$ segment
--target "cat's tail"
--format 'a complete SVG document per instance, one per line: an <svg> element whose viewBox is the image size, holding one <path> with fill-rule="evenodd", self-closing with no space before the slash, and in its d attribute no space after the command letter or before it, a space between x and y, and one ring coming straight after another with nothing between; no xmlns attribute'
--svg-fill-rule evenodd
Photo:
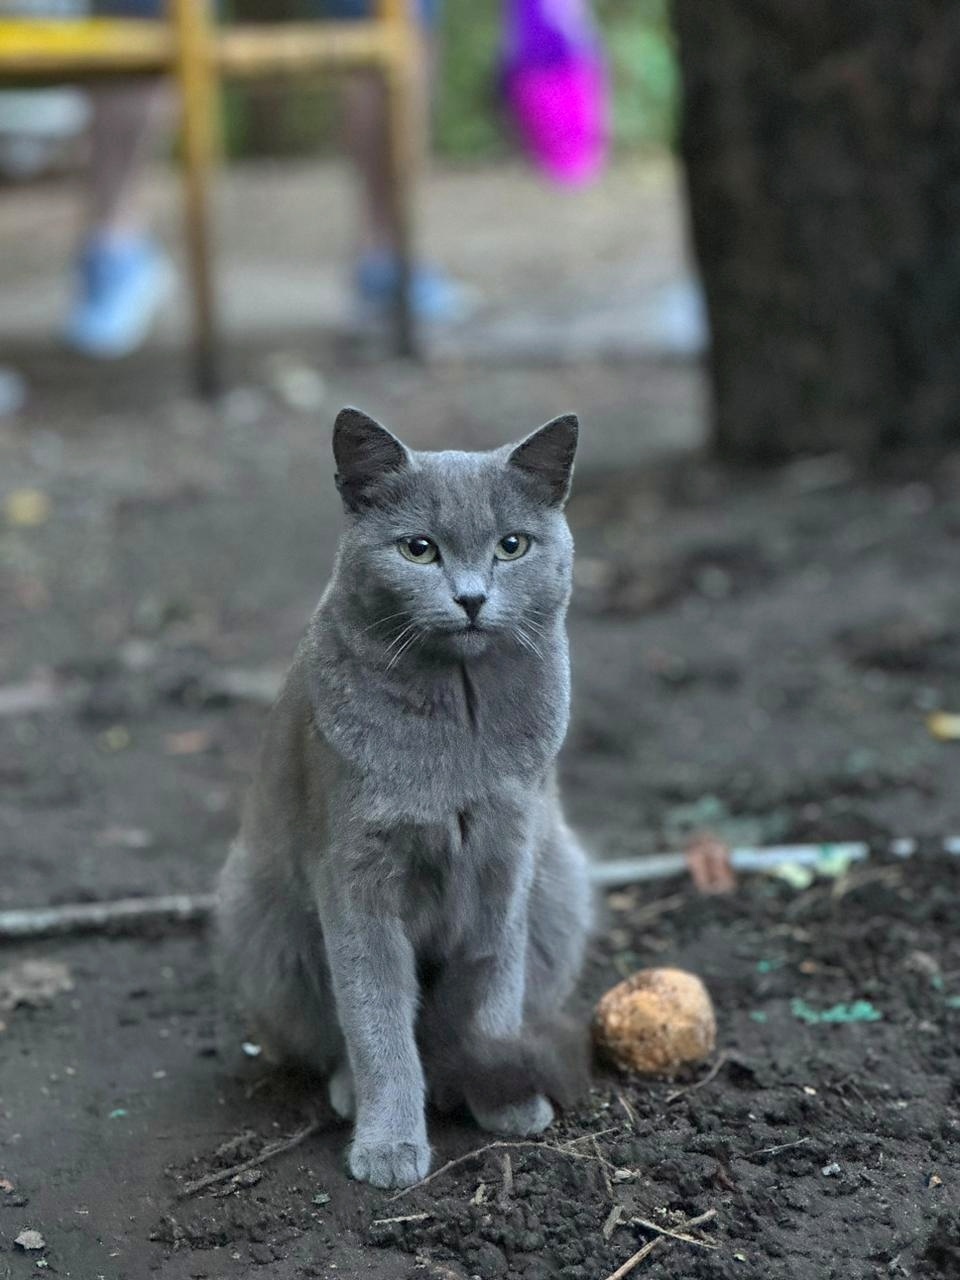
<svg viewBox="0 0 960 1280"><path fill-rule="evenodd" d="M466 1102L485 1111L519 1104L540 1093L564 1109L573 1105L589 1088L591 1052L588 1027L572 1018L558 1015L548 1021L529 1024L517 1037L497 1038L475 1035L446 1036L434 1033L424 1047L423 1056L431 1099L442 1110L451 1110Z"/></svg>

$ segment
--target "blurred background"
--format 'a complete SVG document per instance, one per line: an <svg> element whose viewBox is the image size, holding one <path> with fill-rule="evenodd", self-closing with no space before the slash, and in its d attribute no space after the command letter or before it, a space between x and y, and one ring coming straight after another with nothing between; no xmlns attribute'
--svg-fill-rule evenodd
<svg viewBox="0 0 960 1280"><path fill-rule="evenodd" d="M582 414L583 440L571 513L579 550L573 614L576 708L565 764L569 807L601 855L652 852L705 825L746 841L948 834L956 822L951 753L928 729L927 716L958 706L954 558L960 529L953 413L956 253L946 211L956 182L942 141L952 116L930 40L952 33L829 15L818 25L786 5L760 8L738 27L734 5L712 6L709 21L690 5L600 0L587 37L605 52L610 129L585 176L564 184L521 144L503 87L503 37L511 6L448 0L427 39L436 71L431 154L417 186L414 295L423 359L397 360L388 333L357 305L386 299L363 288L363 264L378 247L356 143L357 101L328 79L227 84L222 103L225 154L212 217L224 371L220 395L204 402L191 387L188 289L172 111L131 161L111 205L97 194L97 99L83 87L5 90L0 100L0 346L6 411L0 419L0 612L3 904L79 897L205 887L234 828L264 708L327 576L339 523L328 437L337 408L356 401L416 446L484 448L517 437L565 408ZM123 253L141 240L169 272L128 352L96 351L105 279L124 268L89 260L111 235ZM81 0L4 0L4 14L82 14ZM234 0L231 18L303 17L303 7ZM905 92L912 112L893 116Z"/></svg>
<svg viewBox="0 0 960 1280"><path fill-rule="evenodd" d="M535 5L448 0L416 36L433 126L407 140L417 152L411 300L421 357L397 358L390 327L398 280L396 231L386 206L383 103L368 82L275 78L226 85L219 104L223 148L211 219L221 376L216 396L196 394L191 357L190 260L184 233L175 92L114 81L36 88L14 74L0 79L0 909L208 889L234 834L264 715L330 569L341 517L329 441L336 410L355 402L418 448L499 446L566 409L581 414L582 445L569 513L579 550L571 618L575 711L562 766L568 812L600 858L675 850L704 828L738 844L960 836L954 736L960 734L960 609L956 589L960 520L960 253L957 235L960 21L956 6L777 0L604 0L567 6L569 46L593 67L577 128L589 155L573 174L525 126L505 32ZM92 947L76 961L100 995L79 1011L71 1045L102 1027L102 1073L77 1103L94 1118L140 1086L113 1073L108 1006L155 987L165 1028L183 1015L187 1058L209 1051L210 982L199 952L109 951ZM0 0L0 71L15 17L85 18L84 0ZM25 1059L17 1094L52 1153L63 1138ZM304 19L295 1L231 0L223 22Z"/></svg>

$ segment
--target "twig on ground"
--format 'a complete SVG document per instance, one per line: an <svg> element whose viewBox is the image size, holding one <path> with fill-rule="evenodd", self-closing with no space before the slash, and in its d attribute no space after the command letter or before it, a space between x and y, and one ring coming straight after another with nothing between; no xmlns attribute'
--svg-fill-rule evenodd
<svg viewBox="0 0 960 1280"><path fill-rule="evenodd" d="M621 1280L631 1272L647 1257L659 1247L667 1247L676 1239L684 1240L684 1236L671 1232L658 1236L644 1245L611 1274L607 1276L604 1280ZM700 1225L714 1217L717 1211L712 1209L695 1218L686 1220L682 1225L686 1228ZM695 1240L685 1240L685 1242L703 1245L703 1242ZM653 1224L642 1224L650 1226L653 1230L662 1231Z"/></svg>
<svg viewBox="0 0 960 1280"><path fill-rule="evenodd" d="M501 1158L502 1178L498 1199L501 1208L507 1208L513 1192L513 1171L511 1158L509 1152L504 1152Z"/></svg>
<svg viewBox="0 0 960 1280"><path fill-rule="evenodd" d="M375 1226L401 1224L411 1222L419 1222L427 1220L433 1217L433 1214L428 1212L420 1212L411 1214L374 1220L370 1226Z"/></svg>
<svg viewBox="0 0 960 1280"><path fill-rule="evenodd" d="M686 897L682 894L674 894L644 905L634 910L631 914L631 923L635 926L651 923L663 915L683 908L686 902Z"/></svg>
<svg viewBox="0 0 960 1280"><path fill-rule="evenodd" d="M315 1118L301 1130L291 1137L264 1148L258 1155L229 1168L210 1174L186 1184L178 1190L176 1198L181 1200L193 1195L209 1186L225 1181L247 1170L258 1166L296 1147L319 1130L320 1124Z"/></svg>
<svg viewBox="0 0 960 1280"><path fill-rule="evenodd" d="M609 1275L605 1280L621 1280L631 1272L647 1257L656 1250L669 1244L669 1240L663 1237L658 1237L648 1242L629 1258L614 1272Z"/></svg>
<svg viewBox="0 0 960 1280"><path fill-rule="evenodd" d="M609 1240L614 1231L619 1224L623 1216L624 1211L622 1205L618 1203L612 1207L604 1224L601 1232L605 1240Z"/></svg>
<svg viewBox="0 0 960 1280"><path fill-rule="evenodd" d="M742 1158L751 1158L754 1156L770 1154L778 1154L783 1151L805 1144L809 1141L809 1137L804 1137L791 1142L753 1151L745 1154Z"/></svg>
<svg viewBox="0 0 960 1280"><path fill-rule="evenodd" d="M130 898L111 901L0 911L0 942L95 932L122 933L139 932L144 926L154 924L191 924L205 921L211 915L215 900L213 894L181 894L156 897Z"/></svg>
<svg viewBox="0 0 960 1280"><path fill-rule="evenodd" d="M627 1116L632 1128L636 1131L637 1125L637 1116L634 1109L621 1091L617 1091L616 1094L617 1099Z"/></svg>
<svg viewBox="0 0 960 1280"><path fill-rule="evenodd" d="M608 1169L610 1164L602 1154L596 1136L594 1136L592 1144L601 1172L609 1198L613 1201L615 1193Z"/></svg>
<svg viewBox="0 0 960 1280"><path fill-rule="evenodd" d="M707 1249L715 1249L720 1247L712 1242L704 1241L680 1231L674 1230L645 1219L638 1217L632 1217L631 1222L662 1235ZM713 1218L716 1214L716 1209L711 1209L696 1219L686 1222L684 1226L698 1225Z"/></svg>
<svg viewBox="0 0 960 1280"><path fill-rule="evenodd" d="M724 1050L720 1054L714 1064L706 1075L699 1080L668 1095L665 1100L665 1104L671 1104L687 1094L698 1090L711 1082L717 1075L728 1060L729 1054Z"/></svg>
<svg viewBox="0 0 960 1280"><path fill-rule="evenodd" d="M464 1163L493 1151L500 1150L506 1151L530 1149L554 1151L572 1158L594 1160L598 1157L568 1149L578 1143L596 1138L615 1130L611 1128L595 1133L587 1133L558 1144L532 1140L498 1140L470 1151L447 1162L418 1182L398 1190L389 1199L390 1203L409 1193L421 1189L441 1176Z"/></svg>

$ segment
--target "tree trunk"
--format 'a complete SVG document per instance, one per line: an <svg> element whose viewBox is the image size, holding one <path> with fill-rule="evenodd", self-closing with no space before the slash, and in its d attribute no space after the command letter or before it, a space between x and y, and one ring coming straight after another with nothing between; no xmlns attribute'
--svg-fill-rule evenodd
<svg viewBox="0 0 960 1280"><path fill-rule="evenodd" d="M711 356L717 449L732 460L770 461L812 451L837 450L864 455L904 444L934 444L960 435L960 9L954 0L673 0L683 82L682 149L687 168L694 243L702 272L713 336Z"/></svg>

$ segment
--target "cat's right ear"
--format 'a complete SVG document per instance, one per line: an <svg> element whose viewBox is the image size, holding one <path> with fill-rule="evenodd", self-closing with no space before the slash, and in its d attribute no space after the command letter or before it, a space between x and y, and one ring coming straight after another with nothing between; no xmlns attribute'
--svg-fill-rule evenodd
<svg viewBox="0 0 960 1280"><path fill-rule="evenodd" d="M530 491L548 506L562 506L568 496L577 444L579 427L577 415L565 414L545 424L515 447L509 456L509 464L519 469L528 482Z"/></svg>
<svg viewBox="0 0 960 1280"><path fill-rule="evenodd" d="M337 469L335 481L347 510L358 511L377 504L377 492L386 476L402 469L409 464L409 455L404 445L384 427L358 409L346 406L337 415L333 435L333 448Z"/></svg>

